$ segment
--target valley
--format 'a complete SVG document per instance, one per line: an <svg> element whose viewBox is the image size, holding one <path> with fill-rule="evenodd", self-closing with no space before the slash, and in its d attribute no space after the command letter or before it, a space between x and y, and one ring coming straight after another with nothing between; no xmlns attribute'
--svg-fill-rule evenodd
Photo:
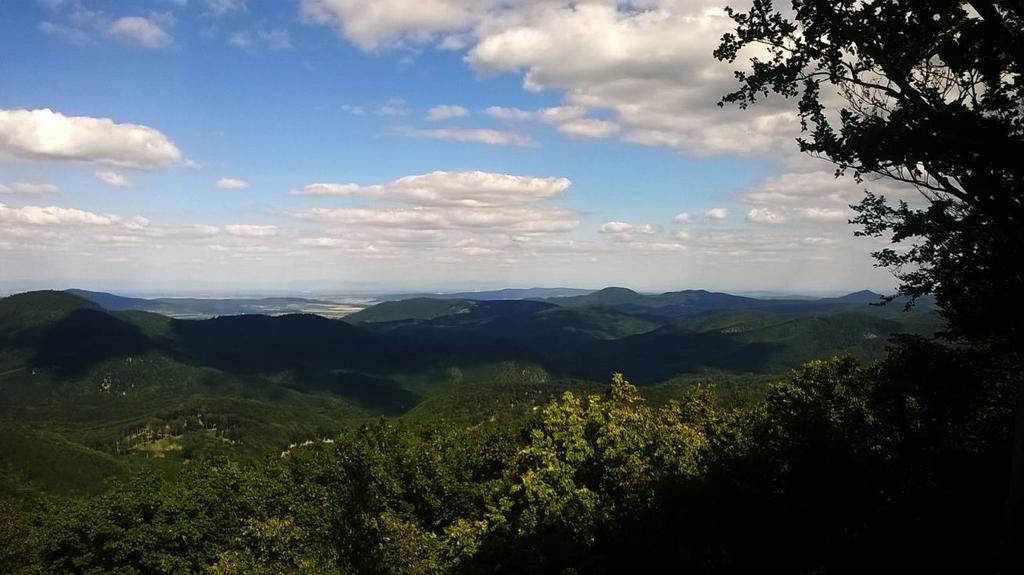
<svg viewBox="0 0 1024 575"><path fill-rule="evenodd" d="M815 300L763 300L699 291L644 295L620 287L591 292L532 299L490 299L488 294L390 299L335 320L333 314L225 315L262 309L272 304L258 300L194 300L189 309L224 313L207 319L184 319L154 312L166 303L77 290L29 292L0 299L0 451L5 455L0 473L0 491L9 495L33 493L75 494L101 491L105 480L145 467L172 472L178 462L219 457L256 458L279 452L289 445L333 436L344 429L386 417L417 424L519 421L567 391L599 391L612 373L624 372L651 401L664 402L699 384L715 384L722 395L757 396L766 384L811 359L838 355L871 361L883 356L888 340L897 333L932 333L942 325L929 301L905 312L900 302L876 307L877 293ZM49 458L77 462L60 474L49 471ZM309 311L309 300L280 299Z"/></svg>

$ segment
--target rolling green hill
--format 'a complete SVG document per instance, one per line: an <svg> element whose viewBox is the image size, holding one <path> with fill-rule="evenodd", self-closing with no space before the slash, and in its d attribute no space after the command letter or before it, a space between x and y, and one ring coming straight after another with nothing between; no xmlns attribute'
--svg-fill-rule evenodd
<svg viewBox="0 0 1024 575"><path fill-rule="evenodd" d="M68 292L33 292L0 299L0 450L7 464L0 467L0 491L76 493L75 479L52 476L31 461L33 444L49 457L78 462L82 481L90 485L139 466L162 465L169 461L217 456L254 457L276 452L291 443L329 436L346 427L383 416L428 421L440 418L468 421L525 417L566 389L590 390L619 370L661 399L697 381L740 382L739 387L756 385L809 359L844 353L869 360L880 356L889 335L910 329L921 331L938 327L937 316L925 310L904 314L851 302L830 302L817 308L733 309L683 314L640 303L651 297L616 288L594 294L601 305L528 300L408 300L382 303L343 321L312 315L241 315L187 321L138 310L110 311ZM670 301L722 302L706 293L675 293L657 301ZM623 311L636 305L643 313Z"/></svg>

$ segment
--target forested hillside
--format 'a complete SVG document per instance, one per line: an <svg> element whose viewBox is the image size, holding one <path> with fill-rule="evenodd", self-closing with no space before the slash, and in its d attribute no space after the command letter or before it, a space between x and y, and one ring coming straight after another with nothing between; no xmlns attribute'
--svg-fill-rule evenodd
<svg viewBox="0 0 1024 575"><path fill-rule="evenodd" d="M6 493L82 493L103 489L103 478L121 476L140 466L174 470L170 462L224 456L259 457L309 439L329 437L354 424L381 416L410 418L420 422L448 419L475 421L518 419L567 390L595 390L617 368L627 369L651 396L666 400L698 382L718 381L743 394L758 394L766 382L810 358L839 354L878 359L891 334L940 323L931 309L886 319L887 310L860 304L821 313L741 310L710 312L684 318L635 315L606 307L564 306L542 301L417 299L382 303L342 322L313 315L264 316L247 315L183 321L141 311L117 311L123 302L114 296L85 300L74 292L32 292L0 299L0 379L6 400L0 406L5 456L0 485ZM36 453L53 453L46 461L78 461L70 470L55 472Z"/></svg>
<svg viewBox="0 0 1024 575"><path fill-rule="evenodd" d="M925 388L923 381L983 368L973 353L908 342L901 357L867 368L850 359L813 363L787 374L809 358L836 355L881 359L894 334L942 325L928 305L911 313L854 302L765 302L766 307L694 312L630 313L600 295L596 306L550 301L411 300L384 303L344 322L315 316L232 316L206 320L177 320L146 312L106 310L69 292L34 292L0 299L4 402L0 407L3 493L9 546L30 551L6 559L8 568L40 568L48 572L324 572L620 571L633 561L708 570L752 568L751 560L785 543L759 526L770 519L802 534L801 552L774 553L778 569L830 567L834 558L858 552L864 567L876 559L843 533L853 523L877 538L876 526L891 521L928 521L928 536L950 537L951 522L990 521L992 493L975 492L969 506L936 519L935 508L953 489L959 498L998 465L992 454L1005 443L1005 381L987 375L983 395L966 398L957 386ZM784 485L827 484L847 494L829 522L808 529L815 498L801 490L796 501L777 495ZM884 510L884 497L903 489L918 490L920 499L908 509ZM939 479L920 477L948 448L963 453ZM636 388L617 375L610 389L604 381L616 366L627 366L644 386ZM802 464L827 452L834 463L828 470ZM954 553L943 561L968 561Z"/></svg>
<svg viewBox="0 0 1024 575"><path fill-rule="evenodd" d="M381 421L290 449L251 465L215 460L190 464L170 483L149 472L115 483L100 497L42 504L33 520L32 507L4 507L6 548L26 551L6 558L6 568L58 572L368 573L515 572L621 572L639 564L650 570L828 572L860 572L881 566L898 571L974 571L991 561L979 553L991 536L982 526L996 522L1001 495L985 487L1003 472L1012 389L984 356L910 341L899 355L868 369L851 360L814 361L769 388L763 399L723 405L713 387L697 386L662 407L652 406L618 374L603 392L569 393L511 425L469 425L437 422L424 426ZM957 384L968 376L976 383L970 391Z"/></svg>

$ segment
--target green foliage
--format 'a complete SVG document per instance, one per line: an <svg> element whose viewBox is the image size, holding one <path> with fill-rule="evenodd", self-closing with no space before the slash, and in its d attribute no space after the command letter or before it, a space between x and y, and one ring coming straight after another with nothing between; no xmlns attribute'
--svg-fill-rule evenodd
<svg viewBox="0 0 1024 575"><path fill-rule="evenodd" d="M1010 400L1020 377L1009 360L981 349L944 346L909 336L897 341L885 362L866 366L851 357L807 363L786 377L715 372L678 376L663 385L637 389L617 374L608 387L560 377L534 362L506 361L440 366L391 378L312 366L297 372L268 360L259 370L240 371L196 365L161 352L101 359L79 375L23 369L3 373L4 390L24 402L0 405L4 419L2 486L23 500L30 489L72 495L75 478L95 471L92 487L119 476L101 495L69 499L42 499L6 517L0 535L27 560L5 558L5 568L57 573L489 573L493 572L616 573L644 565L655 571L740 572L860 572L883 563L904 571L978 568L992 539L975 525L994 525L1001 506L997 486L1009 454ZM741 311L697 316L598 349L635 351L634 364L671 352L644 343L677 336L685 323L718 335L705 341L737 341L766 330L784 338L815 325L817 338L840 332L812 315ZM500 304L484 309L474 325L525 336L540 317L556 320L565 313L555 308L519 324L500 313ZM373 420L372 416L406 395L425 399L401 421ZM353 328L299 318L285 329L349 333ZM852 322L839 313L832 316L860 331L889 321L878 316ZM221 323L215 331L265 327L262 320ZM146 337L173 337L173 323L145 327ZM252 335L256 346L268 346L288 333ZM225 366L238 359L208 354L210 360ZM149 471L122 479L142 462ZM701 353L720 353L710 344Z"/></svg>
<svg viewBox="0 0 1024 575"><path fill-rule="evenodd" d="M474 302L468 300L452 299L413 298L398 301L384 302L346 316L345 321L352 323L373 323L418 320L426 320L455 315L471 313Z"/></svg>
<svg viewBox="0 0 1024 575"><path fill-rule="evenodd" d="M35 571L31 564L31 533L30 516L17 505L10 501L0 500L0 572L12 575L27 575Z"/></svg>
<svg viewBox="0 0 1024 575"><path fill-rule="evenodd" d="M490 545L502 549L512 546L520 551L511 557L491 550L488 558L519 572L549 572L570 569L593 570L611 555L622 552L623 526L657 507L663 485L691 476L697 469L697 453L707 442L698 429L682 419L678 404L656 409L650 407L620 373L615 375L605 396L593 395L582 398L567 392L560 401L547 407L537 425L530 431L527 445L514 457L506 474L504 489L488 512Z"/></svg>
<svg viewBox="0 0 1024 575"><path fill-rule="evenodd" d="M0 460L0 496L17 496L24 497L34 491L70 495L93 494L103 490L107 479L122 475L126 470L126 465L109 454L82 446L67 440L57 433L35 430L15 424L0 423L0 452L3 456Z"/></svg>
<svg viewBox="0 0 1024 575"><path fill-rule="evenodd" d="M619 374L603 393L567 393L518 425L423 423L413 426L380 420L246 466L223 461L191 464L170 482L148 473L117 483L102 496L42 505L30 541L35 564L44 572L103 573L481 573L485 572L614 573L642 564L658 571L738 572L846 572L884 563L902 570L978 567L989 540L973 527L998 514L999 497L986 488L1004 464L1010 410L1002 403L1012 386L1000 366L984 366L984 357L970 350L942 348L922 340L908 340L887 363L865 367L848 358L812 362L767 387L761 400L721 403L713 385L693 384L677 399L653 406ZM975 374L983 389L965 390L966 374Z"/></svg>

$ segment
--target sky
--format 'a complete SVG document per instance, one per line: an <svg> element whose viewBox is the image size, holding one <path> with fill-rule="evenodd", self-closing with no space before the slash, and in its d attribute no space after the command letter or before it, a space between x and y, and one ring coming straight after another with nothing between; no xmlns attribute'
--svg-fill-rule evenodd
<svg viewBox="0 0 1024 575"><path fill-rule="evenodd" d="M697 288L738 292L829 293L892 287L888 272L872 267L877 240L853 237L850 208L867 188L886 193L885 183L833 178L834 166L798 153L795 102L776 99L742 110L716 103L736 86L732 71L746 62L718 63L711 53L732 24L722 2L699 0L563 2L540 0L3 0L0 11L0 287L76 287L128 292L225 291L425 291L544 286L600 287L615 284L653 292Z"/></svg>

